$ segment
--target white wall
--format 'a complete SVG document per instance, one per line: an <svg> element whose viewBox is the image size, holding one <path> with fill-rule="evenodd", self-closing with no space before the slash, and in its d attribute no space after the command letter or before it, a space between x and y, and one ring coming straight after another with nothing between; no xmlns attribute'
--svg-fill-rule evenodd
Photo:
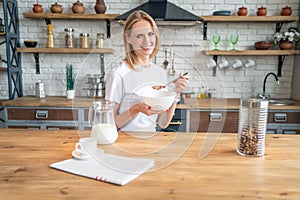
<svg viewBox="0 0 300 200"><path fill-rule="evenodd" d="M221 35L220 49L226 49L231 48L227 41L230 34L237 34L241 36L236 49L253 49L254 42L270 38L275 30L275 23L208 23L208 41L203 40L202 25L192 26L169 26L159 27L161 32L163 48L156 59L157 64L162 64L164 57L163 46L169 48L172 44L176 54L175 65L177 73L181 71L188 71L191 76L190 86L188 90L197 93L202 85L208 88L216 88L216 97L237 98L244 98L253 96L262 91L263 77L269 72L277 72L277 56L252 56L256 63L256 68L235 70L231 68L224 70L217 70L217 77L212 77L212 70L205 67L208 57L203 54L203 50L212 48L211 35L216 33ZM35 62L32 54L22 53L22 60L24 95L35 95L35 82L40 79L45 83L46 95L65 95L65 67L66 63L72 63L79 76L76 86L77 95L86 95L82 89L86 87L86 74L100 74L100 55L94 54L89 55L83 54L40 54L41 74L35 74ZM228 0L209 1L205 0L169 0L173 3L184 8L197 15L211 15L214 10L231 10L234 16L239 8L244 5L248 8L249 15L255 15L257 8L263 5L268 8L268 15L279 15L282 7L289 4L293 9L292 15L298 16L299 0L262 0L256 1L242 0L238 1ZM22 43L26 39L38 39L40 47L45 47L47 35L45 20L23 18L23 12L31 12L35 1L19 1L20 38ZM55 47L64 47L64 28L69 27L75 28L75 32L77 39L81 32L89 32L93 40L98 32L106 32L106 26L105 21L71 20L51 20L54 28ZM287 56L284 63L280 86L276 85L272 77L268 80L267 91L274 97L290 98L294 60L294 56ZM114 21L111 25L112 38L105 40L106 47L113 48L115 52L113 55L105 55L105 62L106 72L124 58L121 34L123 27ZM120 14L145 2L138 0L112 0L106 1L107 9L107 14ZM0 72L0 99L7 99L7 84L5 72ZM63 5L64 13L70 13L72 4L76 1L66 0L61 0L57 2ZM93 9L96 1L82 0L86 8L86 13L96 13ZM44 8L44 12L48 12L53 1L39 0ZM283 24L282 31L291 26L296 26L296 23ZM234 56L226 56L231 65L235 58ZM240 59L244 62L249 58L241 55ZM2 54L4 54L3 47L1 47Z"/></svg>

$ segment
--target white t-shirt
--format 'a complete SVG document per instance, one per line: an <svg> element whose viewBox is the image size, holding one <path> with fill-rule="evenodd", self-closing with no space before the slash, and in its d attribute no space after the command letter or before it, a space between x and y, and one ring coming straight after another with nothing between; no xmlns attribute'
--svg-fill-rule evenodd
<svg viewBox="0 0 300 200"><path fill-rule="evenodd" d="M111 101L119 103L120 107L118 113L122 113L130 108L134 104L143 100L137 95L137 91L143 87L154 83L163 84L167 83L167 75L165 70L161 67L152 63L149 67L143 67L137 66L135 70L130 69L126 63L122 62L120 65L112 69L109 74L106 83L105 99ZM151 132L155 132L156 123L157 115L148 116L143 113L139 113L131 120L127 124L120 128L123 131L132 131Z"/></svg>

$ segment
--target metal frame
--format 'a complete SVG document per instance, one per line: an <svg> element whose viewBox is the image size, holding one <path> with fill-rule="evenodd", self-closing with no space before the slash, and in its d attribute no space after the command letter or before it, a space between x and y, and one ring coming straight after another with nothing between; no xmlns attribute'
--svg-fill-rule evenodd
<svg viewBox="0 0 300 200"><path fill-rule="evenodd" d="M3 61L7 63L8 86L9 96L10 100L14 99L17 95L19 97L23 96L22 76L21 59L21 53L17 52L17 48L20 47L19 32L19 27L18 8L16 0L2 0L4 17L5 33L5 39L4 43L6 44L6 60Z"/></svg>

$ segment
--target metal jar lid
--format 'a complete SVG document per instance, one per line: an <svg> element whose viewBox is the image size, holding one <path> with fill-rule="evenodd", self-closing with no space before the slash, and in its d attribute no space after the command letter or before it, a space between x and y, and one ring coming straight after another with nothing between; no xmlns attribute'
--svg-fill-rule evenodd
<svg viewBox="0 0 300 200"><path fill-rule="evenodd" d="M83 37L89 37L89 33L80 33L80 36Z"/></svg>
<svg viewBox="0 0 300 200"><path fill-rule="evenodd" d="M240 105L243 107L252 108L268 108L269 103L268 100L262 99L252 98L248 98L250 99L241 99Z"/></svg>
<svg viewBox="0 0 300 200"><path fill-rule="evenodd" d="M74 32L74 28L65 28L64 31L67 32Z"/></svg>

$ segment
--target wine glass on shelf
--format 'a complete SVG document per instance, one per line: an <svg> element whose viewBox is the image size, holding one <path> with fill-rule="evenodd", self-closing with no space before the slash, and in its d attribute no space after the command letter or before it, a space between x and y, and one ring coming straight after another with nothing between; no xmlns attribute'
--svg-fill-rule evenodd
<svg viewBox="0 0 300 200"><path fill-rule="evenodd" d="M221 36L219 35L213 35L212 37L212 41L214 44L214 49L212 50L219 50L217 47L217 46L220 41Z"/></svg>
<svg viewBox="0 0 300 200"><path fill-rule="evenodd" d="M239 36L237 35L230 35L230 41L232 45L232 49L230 50L236 50L236 45L238 41Z"/></svg>

